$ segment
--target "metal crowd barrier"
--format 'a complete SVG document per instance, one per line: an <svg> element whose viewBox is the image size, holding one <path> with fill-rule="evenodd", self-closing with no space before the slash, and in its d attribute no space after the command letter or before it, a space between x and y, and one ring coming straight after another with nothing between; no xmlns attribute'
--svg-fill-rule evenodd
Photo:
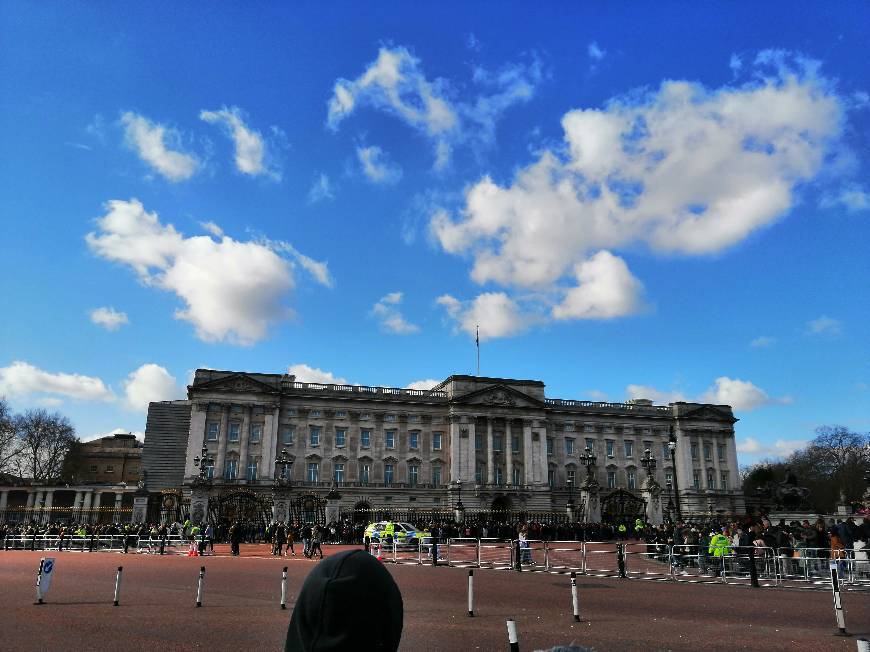
<svg viewBox="0 0 870 652"><path fill-rule="evenodd" d="M769 548L737 549L730 545L720 550L721 554L711 552L709 546L630 542L525 541L490 539L453 538L439 544L439 558L454 567L504 569L516 568L518 553L521 569L559 573L576 572L582 575L699 583L751 584L754 575L761 587L829 588L831 549L802 549L794 556ZM870 562L867 549L837 552L841 582L847 590L870 590ZM431 562L431 541L420 540L417 547L372 543L371 552L387 561L409 564L425 564Z"/></svg>
<svg viewBox="0 0 870 652"><path fill-rule="evenodd" d="M62 542L60 536L24 535L6 536L0 543L0 550L30 550L92 552L107 551L123 551L125 539L129 537L128 550L132 553L159 552L160 540L138 535L116 535L92 536L71 535L63 537ZM187 541L179 535L173 535L166 538L165 550L169 551L187 545Z"/></svg>

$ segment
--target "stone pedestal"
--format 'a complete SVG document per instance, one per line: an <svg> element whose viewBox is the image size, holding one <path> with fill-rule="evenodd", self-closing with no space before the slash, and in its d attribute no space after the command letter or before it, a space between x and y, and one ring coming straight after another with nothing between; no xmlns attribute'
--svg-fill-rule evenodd
<svg viewBox="0 0 870 652"><path fill-rule="evenodd" d="M596 480L591 476L587 476L586 480L579 486L579 493L583 519L583 523L597 523L601 521L601 508L599 496L600 486Z"/></svg>
<svg viewBox="0 0 870 652"><path fill-rule="evenodd" d="M568 501L566 508L566 512L567 518L569 523L574 523L577 519L577 514L575 505L573 501Z"/></svg>
<svg viewBox="0 0 870 652"><path fill-rule="evenodd" d="M190 519L193 524L203 524L207 521L208 513L209 491L210 487L208 483L197 480L193 483L192 488L190 508Z"/></svg>
<svg viewBox="0 0 870 652"><path fill-rule="evenodd" d="M663 512L661 500L661 486L649 475L642 485L642 495L646 503L646 522L654 526L657 526L663 523Z"/></svg>
<svg viewBox="0 0 870 652"><path fill-rule="evenodd" d="M273 488L273 500L272 517L274 522L279 522L288 523L290 511L290 487L286 485L276 484Z"/></svg>
<svg viewBox="0 0 870 652"><path fill-rule="evenodd" d="M131 520L132 523L144 523L147 518L147 510L149 497L147 491L142 492L137 491L134 496Z"/></svg>
<svg viewBox="0 0 870 652"><path fill-rule="evenodd" d="M340 517L340 506L341 496L334 484L329 493L326 495L325 516L327 524L333 522L338 522Z"/></svg>

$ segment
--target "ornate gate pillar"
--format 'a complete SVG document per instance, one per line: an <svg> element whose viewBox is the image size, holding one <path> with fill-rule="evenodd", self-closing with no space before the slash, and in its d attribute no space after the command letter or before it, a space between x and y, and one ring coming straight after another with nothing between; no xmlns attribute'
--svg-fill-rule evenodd
<svg viewBox="0 0 870 652"><path fill-rule="evenodd" d="M209 492L211 483L196 477L191 484L192 490L190 508L190 519L193 524L204 524L207 519L208 514Z"/></svg>
<svg viewBox="0 0 870 652"><path fill-rule="evenodd" d="M335 522L339 522L340 512L340 506L341 494L339 493L335 484L333 484L332 488L326 496L326 523Z"/></svg>
<svg viewBox="0 0 870 652"><path fill-rule="evenodd" d="M291 488L288 482L276 479L273 488L272 495L273 499L272 518L274 522L280 522L289 523L290 517L289 511L291 494Z"/></svg>
<svg viewBox="0 0 870 652"><path fill-rule="evenodd" d="M663 523L663 514L661 500L661 486L649 475L642 485L642 494L646 503L646 520L649 524L657 526Z"/></svg>
<svg viewBox="0 0 870 652"><path fill-rule="evenodd" d="M583 515L583 523L597 523L601 521L601 513L599 495L600 487L596 479L588 474L586 479L579 487L580 502Z"/></svg>

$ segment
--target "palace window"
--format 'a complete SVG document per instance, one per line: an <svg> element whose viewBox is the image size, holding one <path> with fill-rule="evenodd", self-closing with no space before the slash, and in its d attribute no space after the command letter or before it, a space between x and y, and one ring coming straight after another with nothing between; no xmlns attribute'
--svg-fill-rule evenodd
<svg viewBox="0 0 870 652"><path fill-rule="evenodd" d="M606 453L607 457L614 457L614 447L615 441L609 439L605 441L606 447Z"/></svg>
<svg viewBox="0 0 870 652"><path fill-rule="evenodd" d="M106 473L110 473L114 472L114 466L112 465L106 465L105 470Z"/></svg>
<svg viewBox="0 0 870 652"><path fill-rule="evenodd" d="M694 469L693 474L693 488L696 490L700 490L701 486L701 476L700 471Z"/></svg>
<svg viewBox="0 0 870 652"><path fill-rule="evenodd" d="M630 491L636 489L636 471L632 469L628 469L626 473L627 473L627 487Z"/></svg>
<svg viewBox="0 0 870 652"><path fill-rule="evenodd" d="M333 471L333 478L334 482L339 483L343 483L345 474L344 463L335 463Z"/></svg>
<svg viewBox="0 0 870 652"><path fill-rule="evenodd" d="M415 423L419 423L420 421L420 415L410 415L409 418L409 422Z"/></svg>
<svg viewBox="0 0 870 652"><path fill-rule="evenodd" d="M552 437L547 437L546 444L547 451L547 455L553 455L554 443L554 441Z"/></svg>
<svg viewBox="0 0 870 652"><path fill-rule="evenodd" d="M586 438L585 441L585 445L589 450L589 451L594 453L594 446L595 440L590 438Z"/></svg>
<svg viewBox="0 0 870 652"><path fill-rule="evenodd" d="M295 429L289 426L285 426L282 431L282 444L292 446L294 443L294 439Z"/></svg>
<svg viewBox="0 0 870 652"><path fill-rule="evenodd" d="M607 487L610 489L614 489L616 486L616 471L607 471Z"/></svg>
<svg viewBox="0 0 870 652"><path fill-rule="evenodd" d="M716 489L715 471L711 470L707 470L706 476L707 482L707 489L714 490Z"/></svg>
<svg viewBox="0 0 870 652"><path fill-rule="evenodd" d="M396 430L386 430L385 433L385 444L386 448L391 449L395 448L395 440Z"/></svg>
<svg viewBox="0 0 870 652"><path fill-rule="evenodd" d="M502 485L504 481L502 468L500 466L496 466L495 471L495 485Z"/></svg>
<svg viewBox="0 0 870 652"><path fill-rule="evenodd" d="M513 453L520 453L520 439L518 435L512 435L511 448Z"/></svg>
<svg viewBox="0 0 870 652"><path fill-rule="evenodd" d="M475 483L479 485L483 484L484 470L484 466L478 465L475 471Z"/></svg>
<svg viewBox="0 0 870 652"><path fill-rule="evenodd" d="M209 422L207 425L207 441L217 441L219 434L219 422Z"/></svg>
<svg viewBox="0 0 870 652"><path fill-rule="evenodd" d="M250 435L249 443L256 443L260 442L261 437L262 433L262 424L251 424Z"/></svg>
<svg viewBox="0 0 870 652"><path fill-rule="evenodd" d="M360 482L367 485L370 481L370 464L366 463L360 463L359 474Z"/></svg>
<svg viewBox="0 0 870 652"><path fill-rule="evenodd" d="M672 470L666 470L665 473L665 477L666 487L670 490L672 489L673 483L673 474Z"/></svg>
<svg viewBox="0 0 870 652"><path fill-rule="evenodd" d="M721 444L717 446L717 455L720 462L726 462L726 446Z"/></svg>
<svg viewBox="0 0 870 652"><path fill-rule="evenodd" d="M418 485L419 465L409 465L408 469L409 477L409 483L412 487Z"/></svg>
<svg viewBox="0 0 870 652"><path fill-rule="evenodd" d="M214 461L210 460L208 464L206 465L205 470L207 479L214 479Z"/></svg>
<svg viewBox="0 0 870 652"><path fill-rule="evenodd" d="M394 414L387 414L384 416L384 420L388 422L395 422L396 420L396 415Z"/></svg>
<svg viewBox="0 0 870 652"><path fill-rule="evenodd" d="M573 469L567 469L566 471L566 475L568 483L573 484L574 484L575 478L575 470Z"/></svg>
<svg viewBox="0 0 870 652"><path fill-rule="evenodd" d="M669 442L663 442L662 445L662 460L671 460L670 453Z"/></svg>
<svg viewBox="0 0 870 652"><path fill-rule="evenodd" d="M309 418L320 418L321 416L321 410L311 410L309 414Z"/></svg>
<svg viewBox="0 0 870 652"><path fill-rule="evenodd" d="M499 433L499 435L493 435L493 451L502 451L502 437Z"/></svg>
<svg viewBox="0 0 870 652"><path fill-rule="evenodd" d="M227 459L225 466L225 479L234 479L237 477L237 473L238 461L235 459Z"/></svg>
<svg viewBox="0 0 870 652"><path fill-rule="evenodd" d="M633 458L633 446L634 442L626 440L624 443L624 452L626 458Z"/></svg>
<svg viewBox="0 0 870 652"><path fill-rule="evenodd" d="M295 408L290 408L285 411L285 415L288 416L292 417L297 415L297 412Z"/></svg>
<svg viewBox="0 0 870 652"><path fill-rule="evenodd" d="M246 474L246 477L249 482L257 481L258 466L258 462L255 460L253 460L248 463Z"/></svg>
<svg viewBox="0 0 870 652"><path fill-rule="evenodd" d="M394 473L394 464L385 464L384 471L384 481L386 485L390 485L393 483Z"/></svg>
<svg viewBox="0 0 870 652"><path fill-rule="evenodd" d="M409 432L409 449L414 450L419 449L419 432Z"/></svg>
<svg viewBox="0 0 870 652"><path fill-rule="evenodd" d="M721 490L725 491L729 490L729 471L721 471L720 478L720 486Z"/></svg>
<svg viewBox="0 0 870 652"><path fill-rule="evenodd" d="M691 456L692 460L698 460L699 458L699 450L698 445L696 442L692 442L690 447L691 449Z"/></svg>
<svg viewBox="0 0 870 652"><path fill-rule="evenodd" d="M521 474L521 469L514 466L512 473L513 473L512 484L515 485L522 485Z"/></svg>
<svg viewBox="0 0 870 652"><path fill-rule="evenodd" d="M574 455L574 446L575 440L572 438L565 438L565 449L566 455Z"/></svg>
<svg viewBox="0 0 870 652"><path fill-rule="evenodd" d="M704 443L703 448L705 461L712 461L712 444Z"/></svg>
<svg viewBox="0 0 870 652"><path fill-rule="evenodd" d="M335 432L335 445L338 447L343 447L346 445L346 441L347 429L343 428L338 428Z"/></svg>
<svg viewBox="0 0 870 652"><path fill-rule="evenodd" d="M548 484L550 488L554 488L555 486L555 469L549 467L548 472Z"/></svg>
<svg viewBox="0 0 870 652"><path fill-rule="evenodd" d="M441 466L436 465L432 467L432 484L436 486L440 486L442 482L442 470Z"/></svg>
<svg viewBox="0 0 870 652"><path fill-rule="evenodd" d="M335 415L334 415L336 419L341 419L346 418L346 411L342 410L337 410L339 411L335 411Z"/></svg>
<svg viewBox="0 0 870 652"><path fill-rule="evenodd" d="M370 447L371 443L371 439L372 429L361 429L360 442L361 447L366 448Z"/></svg>
<svg viewBox="0 0 870 652"><path fill-rule="evenodd" d="M432 449L436 451L442 450L442 432L433 432L432 437Z"/></svg>
<svg viewBox="0 0 870 652"><path fill-rule="evenodd" d="M321 433L321 427L317 426L310 426L310 438L309 443L311 447L319 446Z"/></svg>
<svg viewBox="0 0 870 652"><path fill-rule="evenodd" d="M482 435L478 433L475 434L475 439L474 443L475 447L475 450L478 451L482 450L483 445L482 444Z"/></svg>
<svg viewBox="0 0 870 652"><path fill-rule="evenodd" d="M371 418L371 413L361 413L360 418L360 420L370 420Z"/></svg>
<svg viewBox="0 0 870 652"><path fill-rule="evenodd" d="M319 464L316 462L309 462L307 470L307 481L314 483L319 482Z"/></svg>
<svg viewBox="0 0 870 652"><path fill-rule="evenodd" d="M229 425L229 442L238 442L240 433L240 424L237 422L231 422Z"/></svg>

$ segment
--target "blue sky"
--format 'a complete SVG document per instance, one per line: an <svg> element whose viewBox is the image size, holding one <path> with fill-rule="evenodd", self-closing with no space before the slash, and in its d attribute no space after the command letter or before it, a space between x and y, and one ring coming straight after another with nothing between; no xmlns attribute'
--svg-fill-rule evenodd
<svg viewBox="0 0 870 652"><path fill-rule="evenodd" d="M143 432L147 401L180 397L195 367L282 373L291 368L303 379L404 387L475 370L474 329L480 323L482 375L543 379L551 397L620 401L633 397L711 401L734 404L741 463L790 452L824 423L870 429L868 347L870 77L865 43L870 11L865 3L840 3L834 13L814 3L595 4L443 3L424 10L386 3L237 4L125 5L5 2L0 9L0 127L4 131L0 191L3 231L0 275L7 311L0 325L0 390L17 410L44 405L67 414L85 439L119 429Z"/></svg>

